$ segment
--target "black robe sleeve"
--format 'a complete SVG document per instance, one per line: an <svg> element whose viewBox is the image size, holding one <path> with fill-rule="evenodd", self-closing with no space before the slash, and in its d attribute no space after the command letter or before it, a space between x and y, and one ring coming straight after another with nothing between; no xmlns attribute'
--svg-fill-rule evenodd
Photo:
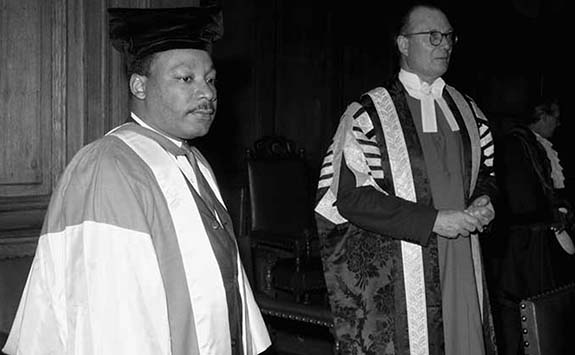
<svg viewBox="0 0 575 355"><path fill-rule="evenodd" d="M339 213L351 223L363 229L393 238L412 242L424 246L428 245L432 232L433 227L438 211L432 207L416 203L382 193L371 186L357 187L354 175L347 166L344 158L342 158L339 185L336 203Z"/></svg>

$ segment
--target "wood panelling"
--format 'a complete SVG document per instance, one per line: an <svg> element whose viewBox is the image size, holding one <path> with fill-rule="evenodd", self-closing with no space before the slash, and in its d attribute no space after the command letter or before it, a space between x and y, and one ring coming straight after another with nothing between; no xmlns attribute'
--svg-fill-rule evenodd
<svg viewBox="0 0 575 355"><path fill-rule="evenodd" d="M56 1L22 0L5 0L5 6L0 23L2 36L0 38L0 72L2 76L0 83L1 100L0 105L0 115L2 119L2 128L0 136L3 146L0 155L0 196L12 197L17 196L46 195L50 192L53 182L53 172L59 170L62 127L54 116L60 112L63 95L62 76L63 65L61 61L65 47L58 43L62 35L61 23L57 22L61 15L54 6Z"/></svg>
<svg viewBox="0 0 575 355"><path fill-rule="evenodd" d="M50 194L65 163L66 155L65 115L66 111L66 4L64 0L3 0L0 22L0 114L1 121L0 140L2 146L0 153L0 256L13 253L19 241L23 242L23 249L28 253L39 230Z"/></svg>
<svg viewBox="0 0 575 355"><path fill-rule="evenodd" d="M86 34L89 33L85 22L92 17L86 15L87 4L83 1L68 1L67 4L66 39L66 50L67 54L66 71L66 88L67 92L66 99L66 126L65 130L66 138L66 152L65 156L67 161L79 150L84 143L84 137L86 129L85 119L86 115L87 87L86 72L87 74L87 57L86 49L89 45Z"/></svg>
<svg viewBox="0 0 575 355"><path fill-rule="evenodd" d="M32 257L24 257L15 259L3 260L0 269L0 333L9 333L20 299L20 296L24 288L27 277L32 261ZM5 346L0 336L0 347Z"/></svg>
<svg viewBox="0 0 575 355"><path fill-rule="evenodd" d="M4 142L0 163L3 168L0 172L0 181L3 194L15 194L22 190L21 185L42 185L42 162L48 160L46 155L39 156L41 141L37 139L37 134L42 131L46 131L48 120L39 121L39 112L42 108L42 103L50 95L42 97L41 83L42 65L42 45L43 40L41 28L44 16L48 16L46 9L36 5L36 1L29 0L25 1L8 1L4 6L0 23L1 28L0 49L4 54L0 60L0 72L2 76L0 83L2 98L0 102L0 110L2 114L2 126L7 127L0 132L0 139ZM7 16L11 12L15 16ZM49 107L45 107L49 114ZM22 142L29 142L25 146ZM20 44L25 42L26 46Z"/></svg>
<svg viewBox="0 0 575 355"><path fill-rule="evenodd" d="M323 139L322 132L331 131L331 125L327 125L337 113L333 112L333 102L339 93L338 79L334 74L337 66L332 28L333 13L327 1L310 2L305 0L278 0L278 7L279 18L276 51L277 58L275 68L276 83L275 98L276 103L274 115L276 133L297 140L300 147L305 148L311 161L318 162L324 153L316 147Z"/></svg>

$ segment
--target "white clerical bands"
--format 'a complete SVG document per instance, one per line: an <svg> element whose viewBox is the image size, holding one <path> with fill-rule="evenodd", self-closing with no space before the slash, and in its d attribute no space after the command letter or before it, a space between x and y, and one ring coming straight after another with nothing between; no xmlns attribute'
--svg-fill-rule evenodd
<svg viewBox="0 0 575 355"><path fill-rule="evenodd" d="M437 102L445 117L452 131L458 131L459 127L442 94L445 84L442 78L437 78L430 86L428 83L421 81L417 75L408 72L402 69L399 74L399 79L404 85L409 95L416 99L420 100L423 132L428 133L437 132L437 122L435 110L435 102Z"/></svg>

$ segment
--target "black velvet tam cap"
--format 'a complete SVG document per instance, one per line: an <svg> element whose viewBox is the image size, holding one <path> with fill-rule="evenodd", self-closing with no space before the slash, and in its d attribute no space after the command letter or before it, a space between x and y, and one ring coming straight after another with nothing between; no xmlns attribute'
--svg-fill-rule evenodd
<svg viewBox="0 0 575 355"><path fill-rule="evenodd" d="M168 50L189 48L205 50L209 50L212 43L223 36L223 25L221 9L215 5L210 7L156 8L151 9L131 8L108 8L109 18L109 29L112 45L126 57L128 67L135 60L154 53Z"/></svg>

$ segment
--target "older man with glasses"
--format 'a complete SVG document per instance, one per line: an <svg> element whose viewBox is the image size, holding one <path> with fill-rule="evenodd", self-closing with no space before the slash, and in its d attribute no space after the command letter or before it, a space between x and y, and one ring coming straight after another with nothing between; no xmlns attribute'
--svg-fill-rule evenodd
<svg viewBox="0 0 575 355"><path fill-rule="evenodd" d="M491 198L496 192L493 164L493 144L487 120L472 100L444 82L442 76L447 71L457 37L444 12L435 6L419 4L410 8L402 19L395 38L400 57L400 72L387 85L373 89L348 106L326 155L319 181L316 211L326 277L337 337L345 354L420 354L479 355L495 353L492 322L477 236L493 221L494 213Z"/></svg>

